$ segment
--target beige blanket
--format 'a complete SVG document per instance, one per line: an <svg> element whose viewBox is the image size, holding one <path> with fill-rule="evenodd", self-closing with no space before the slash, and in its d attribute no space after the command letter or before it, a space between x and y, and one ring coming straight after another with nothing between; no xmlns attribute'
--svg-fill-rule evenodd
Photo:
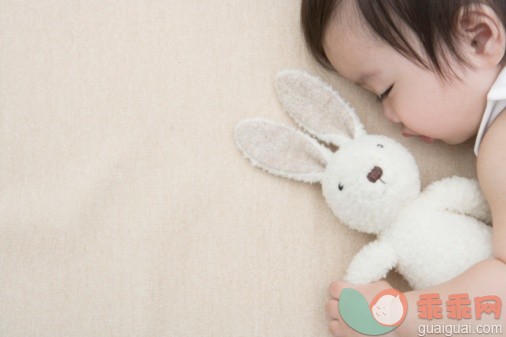
<svg viewBox="0 0 506 337"><path fill-rule="evenodd" d="M299 1L217 0L1 0L0 11L0 336L217 336L327 336L324 308L329 282L341 278L352 256L371 238L348 229L338 222L324 203L320 188L272 177L250 166L235 147L232 128L243 118L260 116L291 125L276 99L273 84L276 73L283 68L301 68L325 78L353 104L369 132L392 135L412 150L421 166L423 184L452 174L475 177L475 161L471 142L461 146L427 145L416 139L403 139L397 127L385 121L373 96L317 66L306 51L299 28ZM399 275L389 277L397 287L407 289Z"/></svg>

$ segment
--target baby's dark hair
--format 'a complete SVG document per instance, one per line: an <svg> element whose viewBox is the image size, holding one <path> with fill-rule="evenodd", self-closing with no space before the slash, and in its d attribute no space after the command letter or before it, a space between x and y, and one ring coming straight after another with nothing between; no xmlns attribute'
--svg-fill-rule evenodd
<svg viewBox="0 0 506 337"><path fill-rule="evenodd" d="M434 70L445 77L449 69L449 61L442 51L447 50L460 62L469 65L468 61L458 48L457 24L459 16L474 5L484 4L491 7L506 28L506 0L356 0L360 12L374 33L400 53L414 62L425 68ZM326 55L323 46L323 41L326 28L338 10L342 0L302 0L301 11L301 24L307 46L311 53L321 65L328 69L334 70ZM428 61L422 58L407 41L406 37L396 25L397 18L405 23L416 35L420 41L428 57ZM500 63L504 66L506 62L504 55Z"/></svg>

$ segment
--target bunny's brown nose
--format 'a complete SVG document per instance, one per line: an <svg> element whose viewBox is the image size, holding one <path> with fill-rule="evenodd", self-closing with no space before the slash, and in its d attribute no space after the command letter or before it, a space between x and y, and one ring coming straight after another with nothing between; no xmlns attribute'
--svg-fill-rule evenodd
<svg viewBox="0 0 506 337"><path fill-rule="evenodd" d="M368 180L373 183L374 183L379 179L380 179L383 173L382 169L379 167L375 166L369 173L367 176Z"/></svg>

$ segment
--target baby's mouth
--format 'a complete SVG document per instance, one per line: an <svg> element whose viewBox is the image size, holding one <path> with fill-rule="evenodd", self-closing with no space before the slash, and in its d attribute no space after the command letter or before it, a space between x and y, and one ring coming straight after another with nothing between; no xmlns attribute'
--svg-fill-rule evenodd
<svg viewBox="0 0 506 337"><path fill-rule="evenodd" d="M435 139L425 136L420 136L421 140L428 144L431 144L434 140Z"/></svg>
<svg viewBox="0 0 506 337"><path fill-rule="evenodd" d="M428 144L431 144L434 140L435 139L427 136L412 134L406 132L402 132L402 135L405 137L414 137L412 136L420 137L420 139L424 142Z"/></svg>

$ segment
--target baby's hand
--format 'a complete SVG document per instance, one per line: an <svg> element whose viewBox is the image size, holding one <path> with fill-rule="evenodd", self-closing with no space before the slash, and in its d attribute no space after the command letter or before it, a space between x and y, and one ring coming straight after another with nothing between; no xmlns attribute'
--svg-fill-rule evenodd
<svg viewBox="0 0 506 337"><path fill-rule="evenodd" d="M388 282L384 281L380 281L368 284L360 285L356 285L340 281L335 281L330 284L329 289L331 298L326 305L326 311L330 319L329 325L329 329L334 336L343 337L365 336L356 331L348 326L341 318L338 307L338 302L341 292L345 288L351 288L357 290L364 296L368 303L370 303L378 293L385 289L392 288ZM396 331L395 329L387 334L381 335L387 337L397 337Z"/></svg>

